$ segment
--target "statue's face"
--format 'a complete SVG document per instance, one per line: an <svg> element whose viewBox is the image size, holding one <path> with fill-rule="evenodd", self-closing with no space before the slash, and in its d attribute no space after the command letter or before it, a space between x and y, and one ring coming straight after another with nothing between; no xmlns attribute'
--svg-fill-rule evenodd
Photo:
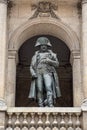
<svg viewBox="0 0 87 130"><path fill-rule="evenodd" d="M46 52L47 50L47 45L41 45L40 48L41 52Z"/></svg>

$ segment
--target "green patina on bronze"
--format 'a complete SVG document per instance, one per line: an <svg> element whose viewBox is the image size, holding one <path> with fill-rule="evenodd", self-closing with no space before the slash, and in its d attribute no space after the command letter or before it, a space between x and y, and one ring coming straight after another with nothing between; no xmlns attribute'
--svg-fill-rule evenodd
<svg viewBox="0 0 87 130"><path fill-rule="evenodd" d="M49 107L53 107L57 97L60 97L61 95L59 84L59 82L57 74L55 68L59 66L59 64L56 54L51 51L53 50L48 50L48 46L51 46L49 39L45 37L41 37L37 39L35 47L36 46L40 46L40 50L35 52L35 54L32 58L31 64L30 66L30 70L32 77L31 87L30 90L29 94L29 98L33 98L38 102L38 106L41 107L47 106Z"/></svg>

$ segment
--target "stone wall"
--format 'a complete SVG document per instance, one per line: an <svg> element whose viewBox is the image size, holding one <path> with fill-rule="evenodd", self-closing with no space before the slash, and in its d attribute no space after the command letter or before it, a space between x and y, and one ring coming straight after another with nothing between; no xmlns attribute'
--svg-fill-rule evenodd
<svg viewBox="0 0 87 130"><path fill-rule="evenodd" d="M23 23L29 20L30 16L31 18L33 14L34 14L35 10L33 10L32 5L36 3L36 6L38 2L34 1L33 2L30 0L29 1L27 0L26 1L20 0L14 0L16 1L12 1L9 3L8 10L8 22L9 36L9 38L16 28L17 29L20 25L21 27ZM58 2L56 1L58 0L54 0L54 1L53 5L54 3L56 4L58 8L55 11L55 13L63 23L68 24L66 25L72 28L72 29L76 34L79 38L80 39L81 22L81 10L80 3L78 1L74 2L71 1L71 2L66 1L68 0L64 1L63 0Z"/></svg>
<svg viewBox="0 0 87 130"><path fill-rule="evenodd" d="M81 86L81 82L80 63L80 46L79 46L81 39L81 4L80 0L73 1L73 0L70 1L66 0L58 0L60 1L54 0L43 0L33 0L35 1L27 0L11 0L8 4L8 46L9 50L8 57L8 75L7 84L6 97L8 106L14 106L15 100L15 96L16 78L15 80L16 74L16 66L18 62L17 59L18 51L21 45L27 40L32 37L36 35L43 35L41 34L47 35L51 35L56 37L64 41L69 48L70 50L71 55L71 59L70 60L72 65L73 71L73 94L74 92L73 98L74 102L74 106L80 106L82 101L83 96L83 92ZM78 90L78 94L76 93Z"/></svg>

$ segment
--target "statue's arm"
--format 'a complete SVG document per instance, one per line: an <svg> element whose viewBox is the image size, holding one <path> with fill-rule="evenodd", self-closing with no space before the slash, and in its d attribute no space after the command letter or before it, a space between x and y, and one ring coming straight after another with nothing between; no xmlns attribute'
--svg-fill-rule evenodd
<svg viewBox="0 0 87 130"><path fill-rule="evenodd" d="M35 56L33 56L32 59L30 67L30 72L32 77L36 77L36 75L35 64L36 60L35 62Z"/></svg>
<svg viewBox="0 0 87 130"><path fill-rule="evenodd" d="M48 63L53 66L56 67L57 67L59 66L59 62L55 53L52 58L53 59L48 59Z"/></svg>
<svg viewBox="0 0 87 130"><path fill-rule="evenodd" d="M31 64L30 67L30 72L32 77L36 74L34 69L33 68Z"/></svg>

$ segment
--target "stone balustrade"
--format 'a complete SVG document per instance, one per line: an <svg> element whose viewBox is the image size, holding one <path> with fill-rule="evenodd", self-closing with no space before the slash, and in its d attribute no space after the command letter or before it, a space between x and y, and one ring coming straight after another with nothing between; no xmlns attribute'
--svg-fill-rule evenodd
<svg viewBox="0 0 87 130"><path fill-rule="evenodd" d="M6 130L29 130L27 129L32 130L44 130L42 129L47 130L51 130L49 129L56 130L82 130L81 115L81 109L76 107L77 108L50 108L47 107L43 108L9 108L7 111L6 126Z"/></svg>

